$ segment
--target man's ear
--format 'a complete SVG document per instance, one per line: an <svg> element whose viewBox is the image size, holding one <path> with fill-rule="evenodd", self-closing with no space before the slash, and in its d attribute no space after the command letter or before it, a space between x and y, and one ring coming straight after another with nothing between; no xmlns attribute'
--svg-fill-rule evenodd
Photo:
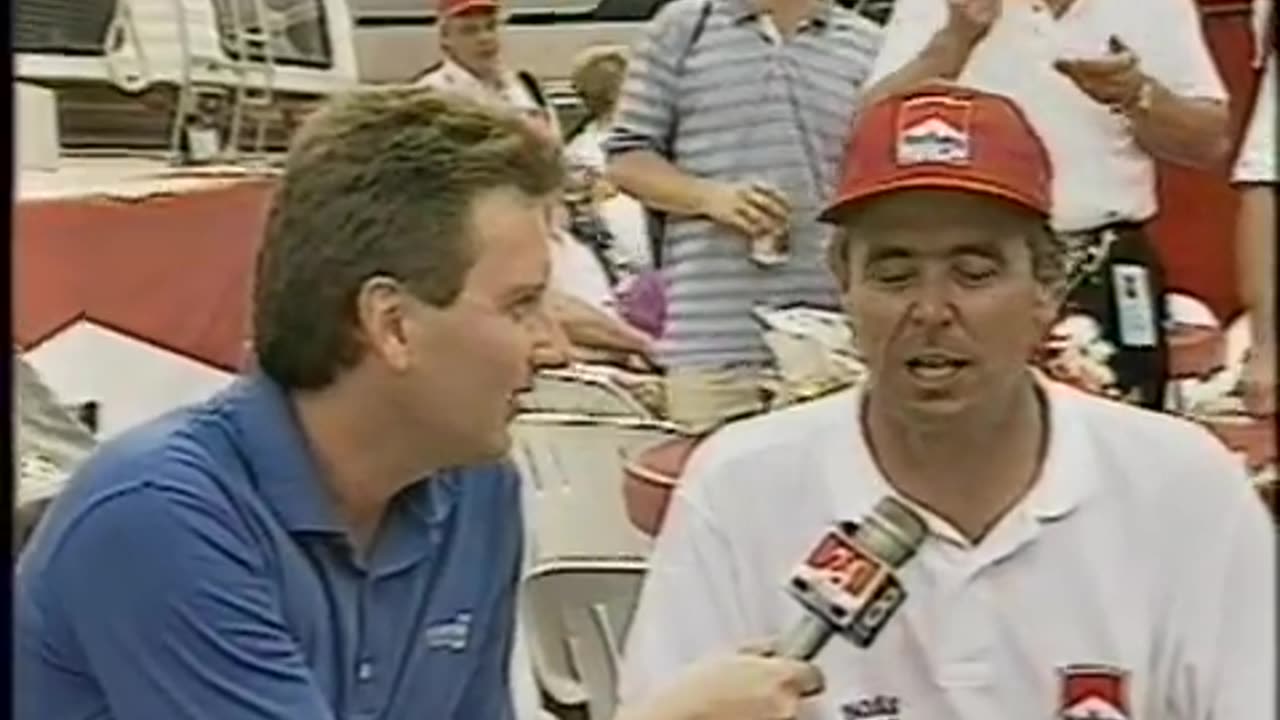
<svg viewBox="0 0 1280 720"><path fill-rule="evenodd" d="M411 357L409 336L410 330L407 325L408 315L412 308L413 297L399 281L387 276L374 276L365 280L357 291L355 299L355 317L358 336L368 352L378 357L393 370L403 371L411 365Z"/></svg>

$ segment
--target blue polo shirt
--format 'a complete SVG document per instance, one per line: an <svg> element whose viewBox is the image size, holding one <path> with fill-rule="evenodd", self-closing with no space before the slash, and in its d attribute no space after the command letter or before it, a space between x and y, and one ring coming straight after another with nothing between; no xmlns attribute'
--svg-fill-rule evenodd
<svg viewBox="0 0 1280 720"><path fill-rule="evenodd" d="M522 533L516 472L504 464L440 472L396 496L366 562L353 553L282 389L260 375L238 381L208 401L141 426L104 445L84 466L52 507L20 561L15 585L17 720L506 720L512 717L508 671Z"/></svg>

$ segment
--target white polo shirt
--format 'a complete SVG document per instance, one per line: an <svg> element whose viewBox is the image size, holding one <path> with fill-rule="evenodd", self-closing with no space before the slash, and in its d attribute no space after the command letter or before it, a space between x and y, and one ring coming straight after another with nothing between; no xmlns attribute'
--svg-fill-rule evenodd
<svg viewBox="0 0 1280 720"><path fill-rule="evenodd" d="M490 86L447 57L438 67L424 74L415 81L416 85L459 94L481 103L501 108L508 108L525 115L545 118L555 137L559 138L561 134L558 118L553 109L542 106L513 71L503 71L501 89Z"/></svg>
<svg viewBox="0 0 1280 720"><path fill-rule="evenodd" d="M1228 95L1205 43L1196 6L1192 0L1077 0L1062 18L1055 19L1043 0L1004 1L1001 16L973 52L958 82L1009 96L1019 103L1046 145L1054 167L1054 227L1064 231L1087 230L1118 221L1145 221L1157 213L1155 165L1149 154L1136 143L1126 118L1089 98L1051 65L1056 59L1105 56L1110 35L1116 35L1136 53L1145 72L1179 95L1225 101ZM947 0L897 0L872 77L873 83L915 58L947 20Z"/></svg>
<svg viewBox="0 0 1280 720"><path fill-rule="evenodd" d="M1277 122L1277 72L1277 55L1273 51L1267 59L1255 98L1252 113L1242 142L1239 148L1236 162L1233 171L1233 181L1239 183L1275 183L1280 182L1277 166L1276 126Z"/></svg>
<svg viewBox="0 0 1280 720"><path fill-rule="evenodd" d="M1046 381L1052 434L1041 480L977 546L971 546L943 520L924 512L931 530L917 555L900 572L909 598L871 647L861 651L837 637L819 656L828 691L806 704L805 720L1018 720L1089 717L1099 720L1275 720L1275 530L1237 460L1203 429L1182 420L1085 395L1066 386ZM697 659L786 632L803 614L782 584L832 521L861 517L890 490L862 438L858 389L730 426L707 441L695 455L671 506L627 641L620 692L625 704L645 698ZM1118 708L1116 713L1071 715L1066 705L1103 700ZM1080 665L1098 666L1124 680L1122 689L1080 675Z"/></svg>

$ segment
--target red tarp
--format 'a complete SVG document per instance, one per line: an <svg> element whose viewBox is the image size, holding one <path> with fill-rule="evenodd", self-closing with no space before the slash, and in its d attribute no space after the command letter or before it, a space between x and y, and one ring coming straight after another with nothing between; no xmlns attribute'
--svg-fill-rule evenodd
<svg viewBox="0 0 1280 720"><path fill-rule="evenodd" d="M135 201L92 198L21 203L15 208L14 247L15 277L15 340L23 348L35 345L81 317L220 368L235 370L244 358L252 267L271 184L265 181L250 181L220 188Z"/></svg>

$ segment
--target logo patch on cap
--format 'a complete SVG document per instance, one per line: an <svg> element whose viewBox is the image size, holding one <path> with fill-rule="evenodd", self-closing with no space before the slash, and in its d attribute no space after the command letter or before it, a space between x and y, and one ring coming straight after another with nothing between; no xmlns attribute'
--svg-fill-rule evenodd
<svg viewBox="0 0 1280 720"><path fill-rule="evenodd" d="M927 163L967 166L972 160L971 136L971 120L973 105L969 99L941 96L924 96L905 100L898 109L897 125L896 162L901 167Z"/></svg>
<svg viewBox="0 0 1280 720"><path fill-rule="evenodd" d="M1059 669L1062 690L1060 716L1061 720L1130 720L1130 711L1128 697L1128 673L1120 668L1102 665L1070 665Z"/></svg>

